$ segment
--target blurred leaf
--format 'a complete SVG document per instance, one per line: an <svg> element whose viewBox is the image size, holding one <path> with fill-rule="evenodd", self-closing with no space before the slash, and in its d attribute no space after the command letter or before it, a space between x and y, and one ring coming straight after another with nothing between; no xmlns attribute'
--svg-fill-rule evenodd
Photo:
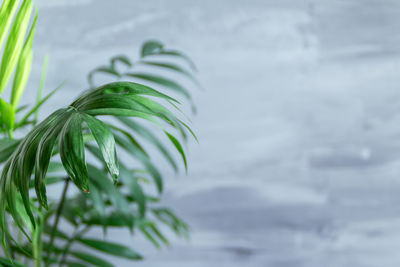
<svg viewBox="0 0 400 267"><path fill-rule="evenodd" d="M182 86L176 82L170 79L157 75L145 73L127 73L123 75L126 76L136 78L160 85L173 90L174 91L181 94L190 100L192 98L191 97L188 91Z"/></svg>
<svg viewBox="0 0 400 267"><path fill-rule="evenodd" d="M50 185L55 184L60 182L65 181L65 177L46 177L45 182L46 185ZM33 188L35 186L34 181L35 180L31 180L29 186L31 188Z"/></svg>
<svg viewBox="0 0 400 267"><path fill-rule="evenodd" d="M162 51L163 47L163 45L161 42L153 40L145 42L142 46L141 53L141 57L145 57L147 56L156 54Z"/></svg>
<svg viewBox="0 0 400 267"><path fill-rule="evenodd" d="M181 58L187 62L191 68L195 71L197 71L197 69L195 65L191 59L187 56L181 52L176 50L164 50L159 53L159 55L172 56L176 57Z"/></svg>
<svg viewBox="0 0 400 267"><path fill-rule="evenodd" d="M142 219L139 225L140 230L145 236L155 247L160 248L160 245L159 240L165 244L165 245L169 245L169 241L167 239L159 230L154 222L144 219Z"/></svg>
<svg viewBox="0 0 400 267"><path fill-rule="evenodd" d="M158 41L153 40L145 42L142 46L141 56L142 58L156 55L160 56L160 55L176 57L185 60L194 71L197 71L196 67L192 60L187 56L181 52L176 50L168 50L164 49L164 45L160 42Z"/></svg>
<svg viewBox="0 0 400 267"><path fill-rule="evenodd" d="M113 267L114 265L110 263L105 260L100 258L96 255L92 255L87 253L75 251L71 251L70 253L76 258L91 264L95 266L104 267Z"/></svg>
<svg viewBox="0 0 400 267"><path fill-rule="evenodd" d="M0 140L0 163L1 163L7 160L11 155L14 151L18 145L20 141L18 140L7 138L3 138L1 139Z"/></svg>
<svg viewBox="0 0 400 267"><path fill-rule="evenodd" d="M113 66L102 66L95 69L88 74L88 79L89 85L90 85L92 89L94 86L93 78L94 74L99 73L103 73L112 75L118 77L120 77L120 73L115 70Z"/></svg>
<svg viewBox="0 0 400 267"><path fill-rule="evenodd" d="M65 170L61 162L50 162L49 166L48 167L47 173L52 173L65 172Z"/></svg>
<svg viewBox="0 0 400 267"><path fill-rule="evenodd" d="M97 188L98 187L90 185L91 191L91 192L88 196L91 200L94 208L100 215L104 215L106 209L104 201L100 192Z"/></svg>
<svg viewBox="0 0 400 267"><path fill-rule="evenodd" d="M68 261L66 261L65 264L69 267L88 267L88 266L78 262Z"/></svg>
<svg viewBox="0 0 400 267"><path fill-rule="evenodd" d="M111 255L122 257L134 260L141 260L142 256L128 247L118 244L100 240L94 239L87 239L81 238L77 240L83 244L93 249L101 251L107 253Z"/></svg>
<svg viewBox="0 0 400 267"><path fill-rule="evenodd" d="M45 97L38 102L24 117L19 123L18 123L16 128L21 127L29 118L32 114L36 113L43 104L56 92L63 86L64 82L62 83L52 91Z"/></svg>
<svg viewBox="0 0 400 267"><path fill-rule="evenodd" d="M86 219L84 221L85 224L90 225L96 225L106 227L104 228L111 227L129 227L131 230L134 224L134 220L132 216L128 217L126 215L119 213L114 212L108 215L104 215L104 216L98 214L94 214L90 216Z"/></svg>
<svg viewBox="0 0 400 267"><path fill-rule="evenodd" d="M133 65L128 57L124 55L119 55L114 57L110 59L111 64L111 68L114 69L116 69L116 64L117 62L121 62L122 63L128 67L131 67Z"/></svg>
<svg viewBox="0 0 400 267"><path fill-rule="evenodd" d="M163 184L161 176L159 172L155 166L154 166L146 155L142 153L140 149L117 134L115 134L114 137L118 145L120 145L126 151L130 153L133 157L137 159L144 165L151 175L156 185L158 192L161 193L163 189Z"/></svg>
<svg viewBox="0 0 400 267"><path fill-rule="evenodd" d="M57 229L56 229L54 233L56 237L67 240L69 239L68 235ZM53 230L53 227L49 225L45 224L43 228L43 232L47 234L51 234Z"/></svg>
<svg viewBox="0 0 400 267"><path fill-rule="evenodd" d="M181 155L184 163L186 172L187 172L187 162L185 154L183 149L180 143L174 136L169 133L165 131L165 133L173 144L178 151Z"/></svg>
<svg viewBox="0 0 400 267"><path fill-rule="evenodd" d="M164 208L153 208L152 211L155 216L162 222L166 224L168 226L179 236L189 237L188 236L188 231L189 229L186 223L177 217L170 209Z"/></svg>
<svg viewBox="0 0 400 267"><path fill-rule="evenodd" d="M152 133L152 132L147 129L143 126L131 119L123 117L117 117L120 121L151 143L153 145L157 147L162 154L167 160L171 165L176 172L178 168L173 158L169 152L159 140Z"/></svg>
<svg viewBox="0 0 400 267"><path fill-rule="evenodd" d="M146 155L148 158L148 155L146 151L144 149L139 143L129 132L122 129L121 128L110 125L110 129L111 127L113 130L118 132L125 136L131 143L139 149L140 149L142 153Z"/></svg>
<svg viewBox="0 0 400 267"><path fill-rule="evenodd" d="M0 22L1 20L0 27L0 46L1 48L6 37L10 27L16 11L20 1L18 0L4 0L1 6L0 13Z"/></svg>
<svg viewBox="0 0 400 267"><path fill-rule="evenodd" d="M19 263L15 261L11 261L8 259L1 257L0 258L0 264L4 265L2 266L11 267L28 267L28 266L21 263Z"/></svg>
<svg viewBox="0 0 400 267"><path fill-rule="evenodd" d="M100 192L104 192L110 199L115 206L117 207L120 212L128 216L131 214L129 204L125 199L122 194L111 182L107 176L104 172L89 164L88 169L91 181L99 190Z"/></svg>
<svg viewBox="0 0 400 267"><path fill-rule="evenodd" d="M123 182L129 187L130 191L135 198L138 204L140 216L144 217L146 212L146 197L141 187L138 183L137 178L133 176L131 172L122 164L120 166L120 177Z"/></svg>
<svg viewBox="0 0 400 267"><path fill-rule="evenodd" d="M0 112L1 120L3 123L9 130L13 129L15 121L15 112L12 106L1 98L0 99Z"/></svg>
<svg viewBox="0 0 400 267"><path fill-rule="evenodd" d="M28 105L25 105L18 107L15 112L16 112L16 114L24 110L30 106Z"/></svg>
<svg viewBox="0 0 400 267"><path fill-rule="evenodd" d="M158 67L173 71L180 73L187 77L197 85L199 86L199 83L192 73L191 73L178 65L171 63L155 61L141 61L138 63L145 65Z"/></svg>

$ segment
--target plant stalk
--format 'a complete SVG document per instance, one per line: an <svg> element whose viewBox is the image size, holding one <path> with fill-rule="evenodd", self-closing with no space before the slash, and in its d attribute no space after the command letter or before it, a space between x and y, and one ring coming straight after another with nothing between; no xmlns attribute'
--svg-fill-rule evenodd
<svg viewBox="0 0 400 267"><path fill-rule="evenodd" d="M13 129L12 131L12 129L8 129L8 135L10 139L14 139Z"/></svg>
<svg viewBox="0 0 400 267"><path fill-rule="evenodd" d="M36 229L34 230L33 241L33 248L34 262L34 266L37 267L41 267L42 265L42 239L43 223L42 210L40 206L40 215L39 215Z"/></svg>
<svg viewBox="0 0 400 267"><path fill-rule="evenodd" d="M59 267L62 267L66 260L66 258L73 243L75 241L87 232L90 228L91 227L87 226L86 227L79 231L76 230L72 237L68 240L63 250L63 251L59 265Z"/></svg>
<svg viewBox="0 0 400 267"><path fill-rule="evenodd" d="M62 211L65 201L69 185L70 179L68 179L70 178L66 179L62 195L56 213L56 215L53 227L52 228L51 234L50 236L49 247L47 255L46 265L44 266L49 266L49 264L52 252L53 252L53 247L55 236L56 230L57 230Z"/></svg>

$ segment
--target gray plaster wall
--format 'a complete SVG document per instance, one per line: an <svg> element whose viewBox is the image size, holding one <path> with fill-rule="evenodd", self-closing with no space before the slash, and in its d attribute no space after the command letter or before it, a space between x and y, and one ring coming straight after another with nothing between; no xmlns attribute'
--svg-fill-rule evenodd
<svg viewBox="0 0 400 267"><path fill-rule="evenodd" d="M175 175L165 168L167 188L164 201L173 207L192 226L192 236L189 242L173 238L171 246L158 251L139 236L132 239L127 231L111 231L108 238L121 241L146 255L146 261L136 263L120 260L115 261L117 266L224 267L400 267L400 177L400 73L400 0L146 0L37 0L39 8L39 22L35 47L36 51L29 97L34 98L44 55L50 53L50 64L46 90L50 90L66 78L68 82L42 115L61 105L65 105L85 88L87 72L118 52L135 57L142 42L147 39L160 39L169 46L186 51L196 62L205 91L193 91L198 113L193 119L193 126L200 140L199 144L191 143L189 147L189 175Z"/></svg>

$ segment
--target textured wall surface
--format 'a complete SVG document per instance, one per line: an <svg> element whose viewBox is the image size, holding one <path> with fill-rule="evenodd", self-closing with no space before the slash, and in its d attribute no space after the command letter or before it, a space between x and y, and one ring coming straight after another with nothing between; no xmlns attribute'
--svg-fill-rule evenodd
<svg viewBox="0 0 400 267"><path fill-rule="evenodd" d="M145 261L133 264L119 259L117 266L224 267L322 267L400 267L399 245L400 241L400 75L400 1L396 0L170 0L38 0L40 11L38 34L35 43L35 67L31 82L38 82L43 57L47 51L51 57L47 91L67 78L67 84L48 108L48 113L58 105L65 105L86 86L86 73L116 53L125 53L135 57L142 41L152 38L160 39L168 45L186 51L198 65L200 79L207 90L194 92L199 113L192 119L201 144L190 144L189 176L177 177L165 169L168 189L164 199L192 226L192 241L173 240L171 247L156 251L141 237L131 239L126 231L110 232L110 239L122 240L147 256Z"/></svg>

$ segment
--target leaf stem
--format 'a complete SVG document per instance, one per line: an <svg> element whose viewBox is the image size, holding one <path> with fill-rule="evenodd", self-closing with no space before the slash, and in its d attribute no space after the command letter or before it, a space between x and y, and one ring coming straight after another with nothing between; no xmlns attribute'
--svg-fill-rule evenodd
<svg viewBox="0 0 400 267"><path fill-rule="evenodd" d="M33 237L33 246L34 262L34 266L37 267L41 267L42 265L42 236L43 224L42 209L41 206L39 211L40 213L38 220L36 229L34 230Z"/></svg>
<svg viewBox="0 0 400 267"><path fill-rule="evenodd" d="M79 231L75 230L75 232L72 237L68 240L64 248L63 247L63 251L59 265L59 267L63 267L61 266L65 263L67 255L74 241L78 238L79 238L87 232L90 228L89 226L84 226L86 227Z"/></svg>
<svg viewBox="0 0 400 267"><path fill-rule="evenodd" d="M12 129L8 129L8 135L10 139L13 139L14 138L13 131Z"/></svg>
<svg viewBox="0 0 400 267"><path fill-rule="evenodd" d="M66 198L67 192L69 185L70 180L69 178L65 180L65 183L62 195L56 212L56 215L53 227L52 228L49 244L49 249L47 255L46 266L49 266L49 263L53 248L53 246L55 235L58 225L61 215L64 204Z"/></svg>

